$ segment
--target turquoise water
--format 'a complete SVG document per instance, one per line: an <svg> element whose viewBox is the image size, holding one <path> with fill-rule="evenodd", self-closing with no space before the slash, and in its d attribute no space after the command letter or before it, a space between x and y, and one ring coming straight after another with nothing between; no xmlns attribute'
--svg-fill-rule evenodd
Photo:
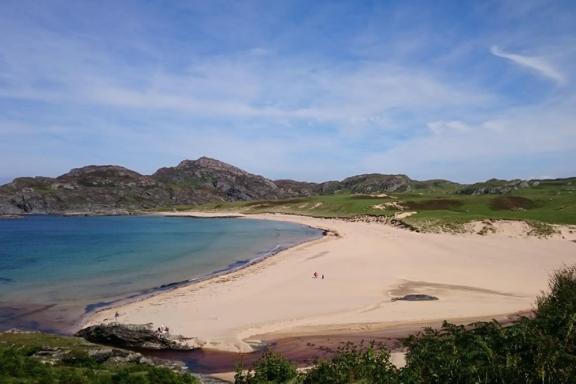
<svg viewBox="0 0 576 384"><path fill-rule="evenodd" d="M214 219L134 216L130 217L81 217L32 216L18 219L0 219L0 329L14 327L61 331L70 330L86 310L106 303L136 295L148 293L170 284L199 278L215 272L240 266L255 258L262 257L277 250L322 235L319 230L298 224L261 220L224 218Z"/></svg>

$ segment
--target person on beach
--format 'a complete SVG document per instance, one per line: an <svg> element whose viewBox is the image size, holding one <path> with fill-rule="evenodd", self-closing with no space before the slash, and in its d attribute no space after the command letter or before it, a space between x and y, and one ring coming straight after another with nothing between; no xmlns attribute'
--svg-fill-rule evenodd
<svg viewBox="0 0 576 384"><path fill-rule="evenodd" d="M119 317L119 313L117 312L115 312L115 321L117 322Z"/></svg>
<svg viewBox="0 0 576 384"><path fill-rule="evenodd" d="M325 277L323 273L321 277L322 279L323 281Z"/></svg>
<svg viewBox="0 0 576 384"><path fill-rule="evenodd" d="M313 277L313 278L317 278L318 277L318 273L316 272L314 272Z"/></svg>

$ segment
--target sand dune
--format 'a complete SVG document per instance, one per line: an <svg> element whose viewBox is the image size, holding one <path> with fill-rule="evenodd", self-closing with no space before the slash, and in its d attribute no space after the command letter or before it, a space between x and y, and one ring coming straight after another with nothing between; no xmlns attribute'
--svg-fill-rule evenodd
<svg viewBox="0 0 576 384"><path fill-rule="evenodd" d="M376 223L351 222L277 214L250 216L261 219L287 220L330 230L337 234L297 246L250 267L239 271L94 314L87 323L92 324L111 320L115 311L120 313L119 321L127 323L152 323L156 326L167 325L172 333L199 337L207 342L207 347L222 350L245 352L253 349L260 341L259 335L272 336L370 330L409 324L433 323L443 319L474 318L488 318L531 309L536 297L546 288L549 275L564 264L576 264L576 243L564 239L510 238L503 236L488 236L415 233ZM421 293L437 296L440 300L420 302L394 301L390 299L410 293ZM311 277L314 272L325 275L325 279Z"/></svg>

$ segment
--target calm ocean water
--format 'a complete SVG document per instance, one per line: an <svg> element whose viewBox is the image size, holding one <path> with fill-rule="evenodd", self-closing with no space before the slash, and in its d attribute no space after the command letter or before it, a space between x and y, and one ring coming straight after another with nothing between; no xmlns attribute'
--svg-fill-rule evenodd
<svg viewBox="0 0 576 384"><path fill-rule="evenodd" d="M0 219L0 329L15 327L59 331L70 330L87 309L99 304L145 293L171 283L194 279L243 264L250 260L303 241L321 236L321 231L298 224L261 220L227 219L206 219L167 217L79 217L32 216L19 219Z"/></svg>

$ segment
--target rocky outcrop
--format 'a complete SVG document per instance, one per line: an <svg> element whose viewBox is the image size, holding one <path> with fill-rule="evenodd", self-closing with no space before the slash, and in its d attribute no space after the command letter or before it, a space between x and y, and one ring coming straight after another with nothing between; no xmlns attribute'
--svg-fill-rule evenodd
<svg viewBox="0 0 576 384"><path fill-rule="evenodd" d="M531 181L516 179L518 180L507 180L491 179L485 182L472 184L461 189L458 193L463 194L472 195L495 194L500 194L509 193L513 191L539 185L539 181L535 180L529 180Z"/></svg>
<svg viewBox="0 0 576 384"><path fill-rule="evenodd" d="M92 360L97 364L121 364L125 363L140 364L147 364L167 368L176 371L186 371L186 365L180 361L164 360L146 357L139 353L122 349L99 346L95 345L86 351L86 355L82 354L74 353L68 348L64 347L57 347L43 346L30 356L47 364L53 365L63 363L74 364L74 360L85 360L86 357Z"/></svg>
<svg viewBox="0 0 576 384"><path fill-rule="evenodd" d="M369 194L373 193L394 192L405 192L412 189L412 180L408 177L404 175L393 175L371 174L366 174L349 177L345 179L341 182L342 188L350 191L353 193Z"/></svg>
<svg viewBox="0 0 576 384"><path fill-rule="evenodd" d="M182 336L169 334L155 329L149 324L142 325L132 324L123 324L113 323L111 324L101 324L88 327L77 332L75 336L81 337L90 342L114 346L122 348L139 348L157 350L176 350L187 351L197 349L203 346L205 343L196 338L186 338Z"/></svg>
<svg viewBox="0 0 576 384"><path fill-rule="evenodd" d="M273 182L287 194L291 196L306 197L314 195L322 192L321 188L321 184L315 183L303 182L285 179L280 180L276 180Z"/></svg>
<svg viewBox="0 0 576 384"><path fill-rule="evenodd" d="M50 365L80 366L95 365L104 370L111 366L119 367L125 364L136 365L151 365L169 369L181 373L189 371L183 362L174 360L165 360L157 357L147 356L137 352L118 348L90 343L81 338L40 333L35 331L27 331L15 329L0 333L0 345L25 349L33 352L29 357Z"/></svg>
<svg viewBox="0 0 576 384"><path fill-rule="evenodd" d="M285 197L290 194L280 188L273 182L261 176L252 174L218 160L202 157L195 161L185 160L175 167L161 168L151 176L155 180L167 186L173 192L173 202L177 204L185 204L191 201L208 201L221 200L225 201L246 200L272 200Z"/></svg>
<svg viewBox="0 0 576 384"><path fill-rule="evenodd" d="M220 161L203 157L195 161L185 160L175 167L163 168L150 176L143 175L123 167L109 165L78 168L56 178L38 177L17 178L12 182L0 187L0 215L80 213L97 214L123 214L138 210L181 205L193 205L216 201L255 200L274 200L279 198L299 196L297 192L282 189L273 182L261 176L254 175Z"/></svg>
<svg viewBox="0 0 576 384"><path fill-rule="evenodd" d="M71 212L110 213L124 213L128 210L155 207L168 201L170 197L165 188L153 179L122 167L114 166L89 166L82 168L74 169L67 173L56 178L36 177L17 178L12 182L0 188L0 213L7 214L30 213L34 214Z"/></svg>
<svg viewBox="0 0 576 384"><path fill-rule="evenodd" d="M439 300L438 297L428 295L424 294L409 294L401 297L393 298L392 297L392 301L432 301Z"/></svg>

